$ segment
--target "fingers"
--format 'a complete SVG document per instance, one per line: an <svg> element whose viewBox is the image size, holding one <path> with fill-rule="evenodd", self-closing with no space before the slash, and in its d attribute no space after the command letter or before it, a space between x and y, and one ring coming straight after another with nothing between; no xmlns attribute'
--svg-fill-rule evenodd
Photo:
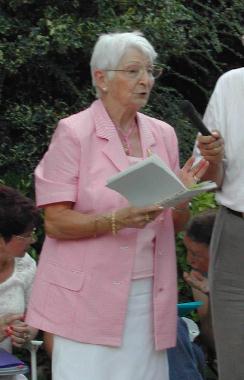
<svg viewBox="0 0 244 380"><path fill-rule="evenodd" d="M204 293L208 293L209 292L208 279L203 276L200 272L192 270L191 272L184 272L183 275L184 280L186 281L188 285L194 288L199 290Z"/></svg>
<svg viewBox="0 0 244 380"><path fill-rule="evenodd" d="M11 339L12 345L16 347L22 347L26 342L27 344L27 340L26 337L22 336L21 338L21 336L17 336L13 334L12 333Z"/></svg>
<svg viewBox="0 0 244 380"><path fill-rule="evenodd" d="M184 280L188 283L189 277L190 277L190 273L188 272L183 272L183 276Z"/></svg>
<svg viewBox="0 0 244 380"><path fill-rule="evenodd" d="M123 209L117 210L115 215L116 217L116 225L118 229L127 228L143 228L149 223L156 219L157 216L163 211L163 207L158 205L155 205L143 208L131 207Z"/></svg>
<svg viewBox="0 0 244 380"><path fill-rule="evenodd" d="M217 142L223 140L223 139L219 131L215 130L213 131L212 131L211 135L205 136L204 136L200 134L197 137L197 143L210 144L219 143Z"/></svg>
<svg viewBox="0 0 244 380"><path fill-rule="evenodd" d="M141 208L139 212L143 214L142 215L148 214L150 217L150 219L154 219L163 211L164 207L160 205L155 205L144 208Z"/></svg>
<svg viewBox="0 0 244 380"><path fill-rule="evenodd" d="M206 172L209 166L209 162L204 159L201 159L200 162L191 169L192 170L193 178L197 184L198 181L199 182Z"/></svg>
<svg viewBox="0 0 244 380"><path fill-rule="evenodd" d="M192 272L187 273L189 272L184 272L183 275L184 280L186 281L189 286L199 289L200 283L199 285L199 280L194 279L194 278L191 273Z"/></svg>
<svg viewBox="0 0 244 380"><path fill-rule="evenodd" d="M192 167L193 163L194 165L194 160L195 160L194 156L191 156L186 162L183 167L186 171L190 171Z"/></svg>
<svg viewBox="0 0 244 380"><path fill-rule="evenodd" d="M6 329L5 330L5 336L7 336L11 338L11 341L14 346L19 347L23 346L26 343L31 339L31 335L28 327L26 326L17 328L16 325L8 325Z"/></svg>
<svg viewBox="0 0 244 380"><path fill-rule="evenodd" d="M224 141L221 135L216 131L214 131L211 136L203 136L199 135L197 139L197 145L199 149L201 154L207 161L214 162L220 162L224 157Z"/></svg>
<svg viewBox="0 0 244 380"><path fill-rule="evenodd" d="M194 161L194 157L191 157L185 164L179 173L179 177L180 179L186 187L188 187L195 184L200 181L203 176L207 170L210 163L203 158L195 165L193 165Z"/></svg>
<svg viewBox="0 0 244 380"><path fill-rule="evenodd" d="M5 315L0 317L0 341L4 339L5 337L13 335L12 334L13 324L17 323L18 322L22 319L23 319L23 315L21 314L7 314Z"/></svg>
<svg viewBox="0 0 244 380"><path fill-rule="evenodd" d="M214 157L219 155L224 156L224 145L220 140L218 144L214 143L208 144L199 144L198 146L203 157L206 159L206 157Z"/></svg>
<svg viewBox="0 0 244 380"><path fill-rule="evenodd" d="M200 281L202 281L206 278L203 276L203 274L196 270L191 270L191 271L190 273L192 278Z"/></svg>
<svg viewBox="0 0 244 380"><path fill-rule="evenodd" d="M147 224L152 222L162 211L162 207L160 206L155 206L151 207L142 209L134 209L134 217L132 213L132 223L134 223L134 226L138 228L144 228Z"/></svg>
<svg viewBox="0 0 244 380"><path fill-rule="evenodd" d="M163 207L159 205L154 205L152 206L140 209L137 209L138 216L140 219L141 217L144 222L144 224L150 223L151 222L157 218L162 212L163 211Z"/></svg>
<svg viewBox="0 0 244 380"><path fill-rule="evenodd" d="M13 345L17 347L21 347L22 346L26 343L29 342L31 336L28 325L24 324L20 324L22 325L13 325L12 328L11 340Z"/></svg>

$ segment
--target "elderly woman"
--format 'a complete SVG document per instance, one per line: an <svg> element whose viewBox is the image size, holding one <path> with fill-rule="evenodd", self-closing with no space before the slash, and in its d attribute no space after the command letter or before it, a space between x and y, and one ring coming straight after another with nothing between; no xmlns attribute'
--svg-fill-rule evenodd
<svg viewBox="0 0 244 380"><path fill-rule="evenodd" d="M107 178L147 157L149 151L156 153L188 184L194 182L195 176L201 177L207 165L205 161L198 167L191 169L191 159L179 173L177 140L173 128L165 123L138 112L147 102L155 80L161 73L161 69L153 64L157 55L151 44L139 33L116 33L101 36L95 46L91 60L91 72L98 99L87 109L60 121L47 152L35 171L37 204L45 210L46 239L42 251L27 317L28 323L54 334L53 359L53 380L130 380L168 380L168 366L166 348L174 346L176 330L176 308L177 296L173 217L178 227L188 219L188 204L181 204L173 211L153 204L143 208L134 208L118 193L106 187Z"/></svg>

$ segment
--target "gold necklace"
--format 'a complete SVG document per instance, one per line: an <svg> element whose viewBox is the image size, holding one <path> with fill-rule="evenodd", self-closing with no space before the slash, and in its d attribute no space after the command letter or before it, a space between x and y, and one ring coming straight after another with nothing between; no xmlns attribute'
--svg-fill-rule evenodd
<svg viewBox="0 0 244 380"><path fill-rule="evenodd" d="M132 150L131 143L129 139L132 134L134 130L137 126L136 122L134 121L132 125L130 127L126 133L118 126L116 127L120 135L121 141L125 151L127 155L132 155Z"/></svg>

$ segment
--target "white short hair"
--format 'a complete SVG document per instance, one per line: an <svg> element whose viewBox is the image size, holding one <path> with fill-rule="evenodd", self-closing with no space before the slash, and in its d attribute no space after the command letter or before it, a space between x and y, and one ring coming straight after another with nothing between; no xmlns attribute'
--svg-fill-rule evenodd
<svg viewBox="0 0 244 380"><path fill-rule="evenodd" d="M116 68L124 55L129 48L135 48L139 50L149 58L152 63L156 60L157 54L154 48L141 32L135 31L136 32L112 33L104 34L99 37L94 47L90 63L92 82L93 86L97 87L96 86L94 75L94 71L97 69L105 70L106 69L116 69Z"/></svg>

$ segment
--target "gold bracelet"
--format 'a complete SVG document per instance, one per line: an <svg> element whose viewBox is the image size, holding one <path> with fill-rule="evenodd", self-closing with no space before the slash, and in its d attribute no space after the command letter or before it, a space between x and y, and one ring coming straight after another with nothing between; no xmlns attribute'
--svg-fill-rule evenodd
<svg viewBox="0 0 244 380"><path fill-rule="evenodd" d="M117 234L116 217L116 214L114 210L111 215L111 222L112 234L115 235Z"/></svg>

